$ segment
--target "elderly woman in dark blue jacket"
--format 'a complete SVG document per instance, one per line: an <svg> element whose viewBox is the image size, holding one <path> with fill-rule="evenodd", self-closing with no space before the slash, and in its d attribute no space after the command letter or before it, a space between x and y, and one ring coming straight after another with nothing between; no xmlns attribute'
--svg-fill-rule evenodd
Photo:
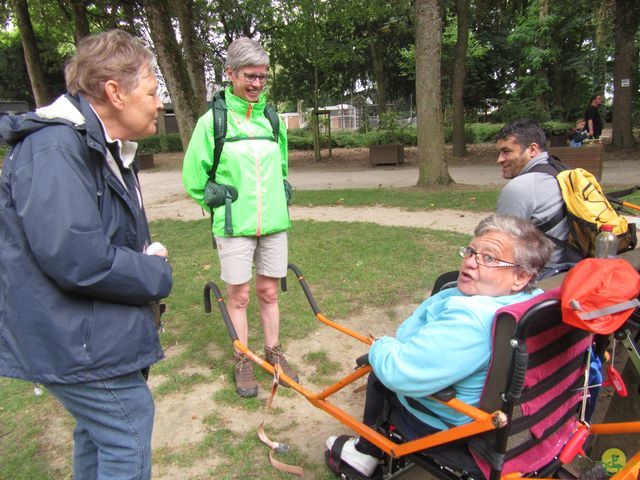
<svg viewBox="0 0 640 480"><path fill-rule="evenodd" d="M116 30L84 38L65 70L68 93L50 105L20 117L4 117L0 123L0 136L13 147L3 166L0 189L0 375L39 382L56 397L75 418L74 479L151 479L151 436L154 412L153 400L142 371L163 357L154 316L158 301L170 293L173 281L165 247L158 243L150 244L150 236L135 168L132 164L137 145L129 140L154 134L161 103L157 96L153 56L136 38Z"/></svg>

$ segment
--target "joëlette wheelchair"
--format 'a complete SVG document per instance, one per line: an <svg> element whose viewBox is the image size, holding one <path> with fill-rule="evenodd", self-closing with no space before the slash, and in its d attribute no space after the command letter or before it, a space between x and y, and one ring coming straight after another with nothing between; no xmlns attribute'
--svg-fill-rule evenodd
<svg viewBox="0 0 640 480"><path fill-rule="evenodd" d="M330 396L368 374L371 370L364 356L357 360L356 370L318 393L310 391L272 366L239 341L219 289L214 283L207 283L204 288L205 312L211 312L211 292L213 292L235 347L267 372L278 376L279 381L301 394L312 404L330 414L358 435L367 438L387 455L372 477L385 480L399 477L416 465L439 478L448 479L510 479L522 477L549 478L575 478L562 468L582 452L590 436L608 434L636 434L640 432L640 421L606 424L589 424L584 418L588 387L588 351L593 341L592 334L563 323L560 312L559 289L550 290L528 301L502 308L496 313L492 335L492 349L489 370L479 405L475 407L457 400L453 389L447 389L433 396L440 402L470 417L470 423L406 442L393 425L393 416L378 430L369 427L329 401ZM316 317L319 321L369 346L374 338L353 331L326 318L321 312L302 273L294 264L288 264L297 278ZM640 468L640 451L612 477L598 463L578 478L610 478L618 480L638 480ZM448 272L435 282L433 293L454 283L458 272ZM364 478L347 468L340 473L343 479Z"/></svg>

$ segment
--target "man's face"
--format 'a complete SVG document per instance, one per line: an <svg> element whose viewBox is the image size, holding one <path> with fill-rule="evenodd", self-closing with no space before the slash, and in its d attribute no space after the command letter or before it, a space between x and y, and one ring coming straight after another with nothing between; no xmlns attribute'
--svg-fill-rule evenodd
<svg viewBox="0 0 640 480"><path fill-rule="evenodd" d="M537 144L533 144L527 147L520 145L514 136L510 136L505 139L498 140L496 146L499 152L497 162L502 168L502 174L504 179L512 179L518 175L529 161L537 154L538 150Z"/></svg>
<svg viewBox="0 0 640 480"><path fill-rule="evenodd" d="M594 100L594 104L599 107L600 106L602 105L603 101L603 100L602 96L598 95Z"/></svg>
<svg viewBox="0 0 640 480"><path fill-rule="evenodd" d="M477 264L476 256L472 255L467 259L463 259L457 283L458 289L465 295L501 296L516 293L524 288L532 276L522 269L511 266L489 267ZM482 236L473 238L469 245L479 254L487 254L497 259L514 263L515 259L514 242L513 238L505 233L496 231L489 231Z"/></svg>
<svg viewBox="0 0 640 480"><path fill-rule="evenodd" d="M255 103L259 100L259 96L265 86L268 75L268 67L265 65L252 66L242 67L235 71L227 66L227 73L232 83L234 96L235 95L249 102Z"/></svg>

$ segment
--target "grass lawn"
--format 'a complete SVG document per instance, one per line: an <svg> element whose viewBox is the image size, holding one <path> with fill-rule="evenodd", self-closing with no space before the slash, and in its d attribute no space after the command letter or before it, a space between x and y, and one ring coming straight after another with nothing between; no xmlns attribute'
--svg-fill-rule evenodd
<svg viewBox="0 0 640 480"><path fill-rule="evenodd" d="M366 223L325 223L301 221L294 224L290 237L290 260L302 270L322 311L337 321L366 308L420 302L439 273L458 268L457 247L466 244L469 236L414 228L392 228ZM187 392L196 385L215 380L228 371L225 362L212 362L209 350L212 343L223 349L229 349L229 337L218 314L213 316L203 313L202 288L207 281L219 282L218 260L212 251L207 219L193 222L164 221L152 223L153 236L168 246L174 271L174 289L167 300L166 331L162 336L163 345L181 345L181 353L156 365L151 373L167 378L154 392L156 400L174 392ZM61 409L47 393L39 397L33 396L33 385L26 382L0 378L0 479L57 479L70 477L70 457L52 461L44 433L51 417L60 415ZM263 471L255 471L256 466L251 459L264 454L264 447L256 440L254 432L239 440L226 430L216 427L216 412L205 412L208 432L204 440L195 447L157 451L155 458L156 463L187 464L197 458L220 456L233 460L236 474L250 473L256 478L287 478L266 465ZM282 324L281 337L289 341L305 337L319 326L294 276L289 274L289 291L281 295ZM260 401L239 400L233 392L232 378L214 397L220 405L234 405L241 410L263 408ZM261 331L257 319L256 301L250 305L252 344L261 345ZM313 470L295 450L281 458L286 462L299 463ZM210 375L184 375L184 369L199 366L212 370ZM311 368L327 362L317 353L304 358ZM224 478L230 473L219 467L212 478ZM326 472L320 470L314 478L321 478Z"/></svg>
<svg viewBox="0 0 640 480"><path fill-rule="evenodd" d="M351 223L298 221L294 223L290 236L290 260L302 270L323 313L338 321L369 307L373 308L420 302L440 273L455 269L460 264L456 249L470 239L465 235L415 228L385 227L370 223ZM214 316L203 313L202 288L207 281L219 282L218 260L211 248L208 220L188 222L170 221L153 222L153 238L167 245L174 270L174 289L167 301L166 331L161 337L164 346L181 345L180 353L154 367L151 374L162 375L166 380L153 391L156 399L177 392L190 392L195 386L215 381L229 372L226 363L212 361L210 346L229 351L229 337L216 311ZM70 432L72 422L46 392L41 396L33 396L33 384L0 377L0 479L22 480L70 478L69 450L53 450L44 433L53 418L63 418L63 424ZM158 449L154 454L156 465L188 465L196 459L222 457L233 463L236 477L224 465L212 466L208 478L290 478L265 464L256 465L253 459L264 456L264 447L257 441L253 432L239 439L219 424L217 411L202 413L208 434L195 446ZM375 205L398 206L414 209L449 208L484 211L494 208L498 190L440 191L428 194L408 188L317 191L297 191L293 201L299 205L331 205L366 206ZM287 341L303 338L319 327L293 275L289 275L289 291L281 295L282 338ZM240 400L235 395L231 379L227 379L224 387L213 396L217 405L237 408L238 412L261 409L264 405L256 399ZM304 357L305 367L315 370L329 383L332 367L324 352L310 352ZM281 457L283 461L302 465L311 472L313 478L331 478L323 469L311 464L295 450ZM249 308L251 344L262 344L255 300ZM186 368L206 367L208 374L184 374ZM625 199L640 206L640 191Z"/></svg>

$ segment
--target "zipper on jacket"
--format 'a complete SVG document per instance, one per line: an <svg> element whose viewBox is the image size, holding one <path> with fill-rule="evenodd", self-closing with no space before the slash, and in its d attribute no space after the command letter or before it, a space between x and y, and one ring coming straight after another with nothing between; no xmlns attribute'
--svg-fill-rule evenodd
<svg viewBox="0 0 640 480"><path fill-rule="evenodd" d="M260 159L254 154L255 169L256 185L256 203L257 201L256 209L257 207L256 216L257 214L256 223L256 235L258 238L261 234L261 220L262 206L261 183ZM249 102L246 118L249 128L249 134L250 138L254 136L253 133L253 126L251 123L251 116L253 108L253 104Z"/></svg>

